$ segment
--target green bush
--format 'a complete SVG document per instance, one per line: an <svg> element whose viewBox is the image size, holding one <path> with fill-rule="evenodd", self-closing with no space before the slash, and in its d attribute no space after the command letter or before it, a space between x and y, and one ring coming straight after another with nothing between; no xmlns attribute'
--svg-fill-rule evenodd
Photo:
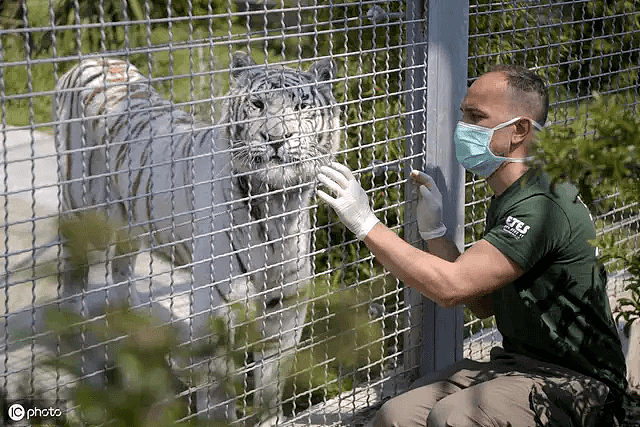
<svg viewBox="0 0 640 427"><path fill-rule="evenodd" d="M627 282L626 288L630 293L630 298L622 298L619 303L623 309L617 316L631 322L640 316L640 239L638 235L640 227L640 120L636 112L626 106L626 100L619 96L601 96L594 93L594 102L582 108L579 113L580 119L565 125L551 126L541 133L538 142L538 157L554 180L569 180L577 186L584 201L596 216L609 212L618 205L629 206L632 210L631 222L628 226L631 238L621 239L619 235L609 232L600 234L593 243L601 249L601 261L606 262L615 262L615 269L626 268L632 277ZM611 194L617 194L616 199L612 201Z"/></svg>
<svg viewBox="0 0 640 427"><path fill-rule="evenodd" d="M550 94L552 101L565 101L576 96L588 96L592 91L607 88L632 88L640 83L638 70L630 65L640 63L640 53L636 48L640 43L640 18L635 11L635 1L602 0L583 2L559 2L542 5L533 5L529 2L496 3L489 0L472 1L469 25L469 76L474 77L488 71L493 64L500 62L510 62L540 69L550 82L557 82Z"/></svg>
<svg viewBox="0 0 640 427"><path fill-rule="evenodd" d="M100 425L109 419L110 425L125 427L205 426L203 422L187 419L189 403L186 398L176 397L177 392L184 392L185 386L168 363L169 357L188 357L187 351L177 346L176 333L170 325L161 325L148 316L126 309L109 309L104 317L88 322L76 313L52 310L48 312L48 323L52 330L58 333L62 341L81 342L79 337L94 336L105 344L113 358L106 372L107 382L99 388L81 380L73 389L74 413L68 414L64 420L67 427ZM74 355L50 360L48 364L68 372L80 378L82 364L78 353Z"/></svg>

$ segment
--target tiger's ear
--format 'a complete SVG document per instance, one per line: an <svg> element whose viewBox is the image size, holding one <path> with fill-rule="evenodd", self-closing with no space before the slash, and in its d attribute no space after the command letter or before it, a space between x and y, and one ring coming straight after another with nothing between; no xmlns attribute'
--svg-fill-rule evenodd
<svg viewBox="0 0 640 427"><path fill-rule="evenodd" d="M240 75L246 72L252 67L256 65L256 63L250 55L242 51L238 51L234 53L231 61L230 66L231 77L234 81L238 79Z"/></svg>
<svg viewBox="0 0 640 427"><path fill-rule="evenodd" d="M337 67L334 61L330 59L323 59L313 63L308 70L308 72L315 76L317 81L327 81L332 79L336 77L337 71Z"/></svg>

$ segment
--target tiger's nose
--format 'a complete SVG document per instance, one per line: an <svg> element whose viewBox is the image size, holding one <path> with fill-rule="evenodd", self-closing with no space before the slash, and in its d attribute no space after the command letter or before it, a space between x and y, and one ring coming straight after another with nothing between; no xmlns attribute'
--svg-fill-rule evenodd
<svg viewBox="0 0 640 427"><path fill-rule="evenodd" d="M263 140L269 144L273 149L276 153L283 145L289 139L294 135L291 133L286 133L283 135L279 136L261 133Z"/></svg>

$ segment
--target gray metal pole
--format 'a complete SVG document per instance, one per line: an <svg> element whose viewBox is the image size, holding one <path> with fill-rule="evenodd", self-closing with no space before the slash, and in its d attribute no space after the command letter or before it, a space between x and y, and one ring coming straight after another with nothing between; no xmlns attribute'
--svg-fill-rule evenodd
<svg viewBox="0 0 640 427"><path fill-rule="evenodd" d="M464 170L456 160L453 142L453 131L459 116L459 106L466 92L468 40L468 0L410 0L407 5L408 28L407 33L409 47L407 51L407 87L410 91L407 98L407 151L410 162L406 169L419 168L433 176L444 198L444 220L448 230L447 236L453 240L461 250L464 244ZM441 369L462 358L463 324L463 308L445 309L426 299L416 291L407 288L404 301L411 306L409 321L412 327L405 338L408 344L405 362L409 367L419 366L420 375ZM424 248L424 243L420 241L415 220L415 204L409 204L404 217L406 221L405 236L409 241ZM416 197L412 184L408 181L405 194L408 201Z"/></svg>

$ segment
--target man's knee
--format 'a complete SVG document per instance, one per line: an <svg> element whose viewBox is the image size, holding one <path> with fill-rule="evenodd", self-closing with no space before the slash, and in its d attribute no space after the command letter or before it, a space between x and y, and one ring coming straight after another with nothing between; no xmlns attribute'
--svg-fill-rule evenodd
<svg viewBox="0 0 640 427"><path fill-rule="evenodd" d="M404 425L403 420L403 415L407 413L407 408L402 405L399 399L391 399L386 402L377 412L371 424L371 427L395 427Z"/></svg>
<svg viewBox="0 0 640 427"><path fill-rule="evenodd" d="M434 406L427 419L427 425L430 427L441 427L450 426L449 422L451 417L456 413L451 406L446 404L447 403L442 401Z"/></svg>
<svg viewBox="0 0 640 427"><path fill-rule="evenodd" d="M370 424L373 427L393 427L397 426L408 427L425 427L430 412L438 400L442 399L460 390L459 387L455 386L448 381L438 381L418 388L412 389L386 402L378 411L376 415Z"/></svg>
<svg viewBox="0 0 640 427"><path fill-rule="evenodd" d="M454 399L443 399L434 406L427 419L427 427L466 427L471 425L494 426L493 422L486 423L487 419L486 415L479 406L469 406L461 405Z"/></svg>

